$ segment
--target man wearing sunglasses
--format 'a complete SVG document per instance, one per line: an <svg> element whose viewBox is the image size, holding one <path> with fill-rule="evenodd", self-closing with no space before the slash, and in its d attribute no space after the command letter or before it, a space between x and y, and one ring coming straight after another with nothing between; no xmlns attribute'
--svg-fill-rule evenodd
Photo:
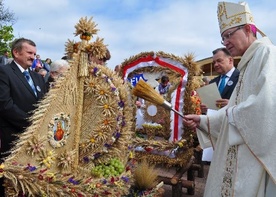
<svg viewBox="0 0 276 197"><path fill-rule="evenodd" d="M276 131L276 123L275 119L276 115L276 80L274 80L276 73L276 48L266 36L255 26L252 15L247 4L243 3L238 4L225 2L218 2L218 18L221 36L223 45L229 50L232 56L241 56L241 59L237 67L240 71L239 81L229 101L228 105L218 111L218 113L208 116L187 115L184 119L184 124L189 127L193 128L197 127L201 129L200 133L209 138L214 146L214 151L213 158L209 172L204 196L209 197L225 196L246 197L259 196L257 197L275 196L276 190L276 167L275 163L276 159ZM257 32L265 37L257 39Z"/></svg>

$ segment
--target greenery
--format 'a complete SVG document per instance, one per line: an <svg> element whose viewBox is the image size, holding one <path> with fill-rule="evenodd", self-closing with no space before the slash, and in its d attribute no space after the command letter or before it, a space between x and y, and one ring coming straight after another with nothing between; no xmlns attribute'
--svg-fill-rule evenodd
<svg viewBox="0 0 276 197"><path fill-rule="evenodd" d="M12 25L16 22L15 14L13 12L6 8L4 6L3 0L0 0L0 55L1 55L6 51L10 51L10 44L11 42L14 38Z"/></svg>
<svg viewBox="0 0 276 197"><path fill-rule="evenodd" d="M13 27L11 26L2 26L0 29L0 53L1 55L4 54L5 51L10 51L10 44L11 42L14 38L13 31Z"/></svg>

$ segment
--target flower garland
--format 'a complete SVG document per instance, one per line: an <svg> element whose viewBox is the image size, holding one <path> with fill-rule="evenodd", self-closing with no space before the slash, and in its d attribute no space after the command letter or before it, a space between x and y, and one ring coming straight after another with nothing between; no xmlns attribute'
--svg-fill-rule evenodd
<svg viewBox="0 0 276 197"><path fill-rule="evenodd" d="M121 98L117 87L113 84L113 79L107 76L102 70L101 66L91 65L89 68L90 77L87 77L85 81L85 89L84 91L86 95L94 97L95 105L99 112L98 116L102 116L103 118L99 120L99 121L96 127L92 128L91 132L81 141L80 148L80 157L82 157L82 162L87 164L91 162L93 163L105 155L112 153L120 143L119 140L122 134L121 132L123 127L126 125L124 113L123 113L125 106L124 102Z"/></svg>
<svg viewBox="0 0 276 197"><path fill-rule="evenodd" d="M24 166L16 162L12 162L12 166L6 166L3 164L0 165L0 179L4 176L9 178L15 181L20 185L29 185L28 191L29 196L76 196L80 197L89 196L121 196L129 194L130 182L130 178L131 172L127 171L123 172L120 176L114 177L114 176L107 178L96 178L89 176L83 177L70 174L57 174L50 171L46 168L42 168L30 165ZM25 190L21 191L18 190L14 191L9 189L9 195L16 196L19 194L23 196L25 195Z"/></svg>

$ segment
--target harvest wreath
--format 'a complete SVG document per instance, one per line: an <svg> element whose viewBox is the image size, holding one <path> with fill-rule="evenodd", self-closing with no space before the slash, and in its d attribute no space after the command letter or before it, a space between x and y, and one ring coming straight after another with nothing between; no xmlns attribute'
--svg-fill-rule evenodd
<svg viewBox="0 0 276 197"><path fill-rule="evenodd" d="M16 143L10 155L0 167L0 177L5 177L6 196L49 196L53 197L62 196L120 196L127 195L132 182L131 170L127 167L130 153L129 146L132 135L132 112L127 85L112 71L106 67L88 61L88 54L91 53L98 58L103 57L106 51L106 47L103 43L103 39L97 38L95 42L90 42L82 36L80 42L68 41L66 45L67 54L71 56L69 71L56 82L44 99L40 102L31 119L32 125L23 133L19 135L19 139ZM93 36L98 31L92 19L82 18L76 26L76 36L86 34Z"/></svg>
<svg viewBox="0 0 276 197"><path fill-rule="evenodd" d="M143 52L126 60L121 67L120 73L126 82L127 80L131 89L135 90L136 85L140 80L144 80L152 86L152 90L145 91L151 98L156 92L152 92L156 85L149 79L154 77L159 83L162 76L168 76L171 86L168 92L164 97L164 100L180 111L178 113L186 114L198 112L198 103L194 101L193 92L195 90L200 86L200 83L195 76L200 75L201 69L195 62L192 54L188 54L182 58L177 56L160 51L161 52ZM136 136L134 140L135 156L138 159L147 158L152 164L160 164L168 166L185 166L193 155L193 140L196 134L192 130L185 128L181 124L182 118L173 112L165 109L152 101L145 98L143 107L134 110L134 114L137 114L137 110L142 111L144 122L142 121L141 125L136 124ZM155 112L152 116L148 111L149 106L155 106ZM133 95L133 102L141 98Z"/></svg>

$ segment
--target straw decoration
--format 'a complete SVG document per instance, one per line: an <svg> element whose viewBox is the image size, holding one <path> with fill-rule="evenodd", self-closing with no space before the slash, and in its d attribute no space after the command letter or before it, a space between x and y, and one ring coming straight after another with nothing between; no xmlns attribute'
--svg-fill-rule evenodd
<svg viewBox="0 0 276 197"><path fill-rule="evenodd" d="M132 92L135 96L142 98L157 105L162 105L164 102L165 101L163 97L149 85L149 84L142 80L139 80L139 81L133 89Z"/></svg>
<svg viewBox="0 0 276 197"><path fill-rule="evenodd" d="M88 40L81 37L81 42L68 41L66 46L67 54L71 54L70 69L61 77L53 83L47 95L39 103L30 120L33 124L20 134L10 154L0 166L0 178L5 177L5 187L9 196L47 196L51 197L66 196L124 196L128 194L131 182L131 175L129 171L124 171L113 177L96 177L90 172L96 165L108 163L113 158L118 158L125 170L130 154L129 145L132 141L133 111L129 98L128 87L114 72L107 67L88 62L88 55L91 51L87 50ZM90 20L82 18L76 28L76 35L87 36L87 33L96 34L95 23ZM105 54L106 47L99 38L93 48L88 48L94 51L94 56ZM58 131L63 133L58 139L55 135ZM87 154L83 154L85 146L89 148ZM98 141L94 139L96 135L100 136Z"/></svg>

